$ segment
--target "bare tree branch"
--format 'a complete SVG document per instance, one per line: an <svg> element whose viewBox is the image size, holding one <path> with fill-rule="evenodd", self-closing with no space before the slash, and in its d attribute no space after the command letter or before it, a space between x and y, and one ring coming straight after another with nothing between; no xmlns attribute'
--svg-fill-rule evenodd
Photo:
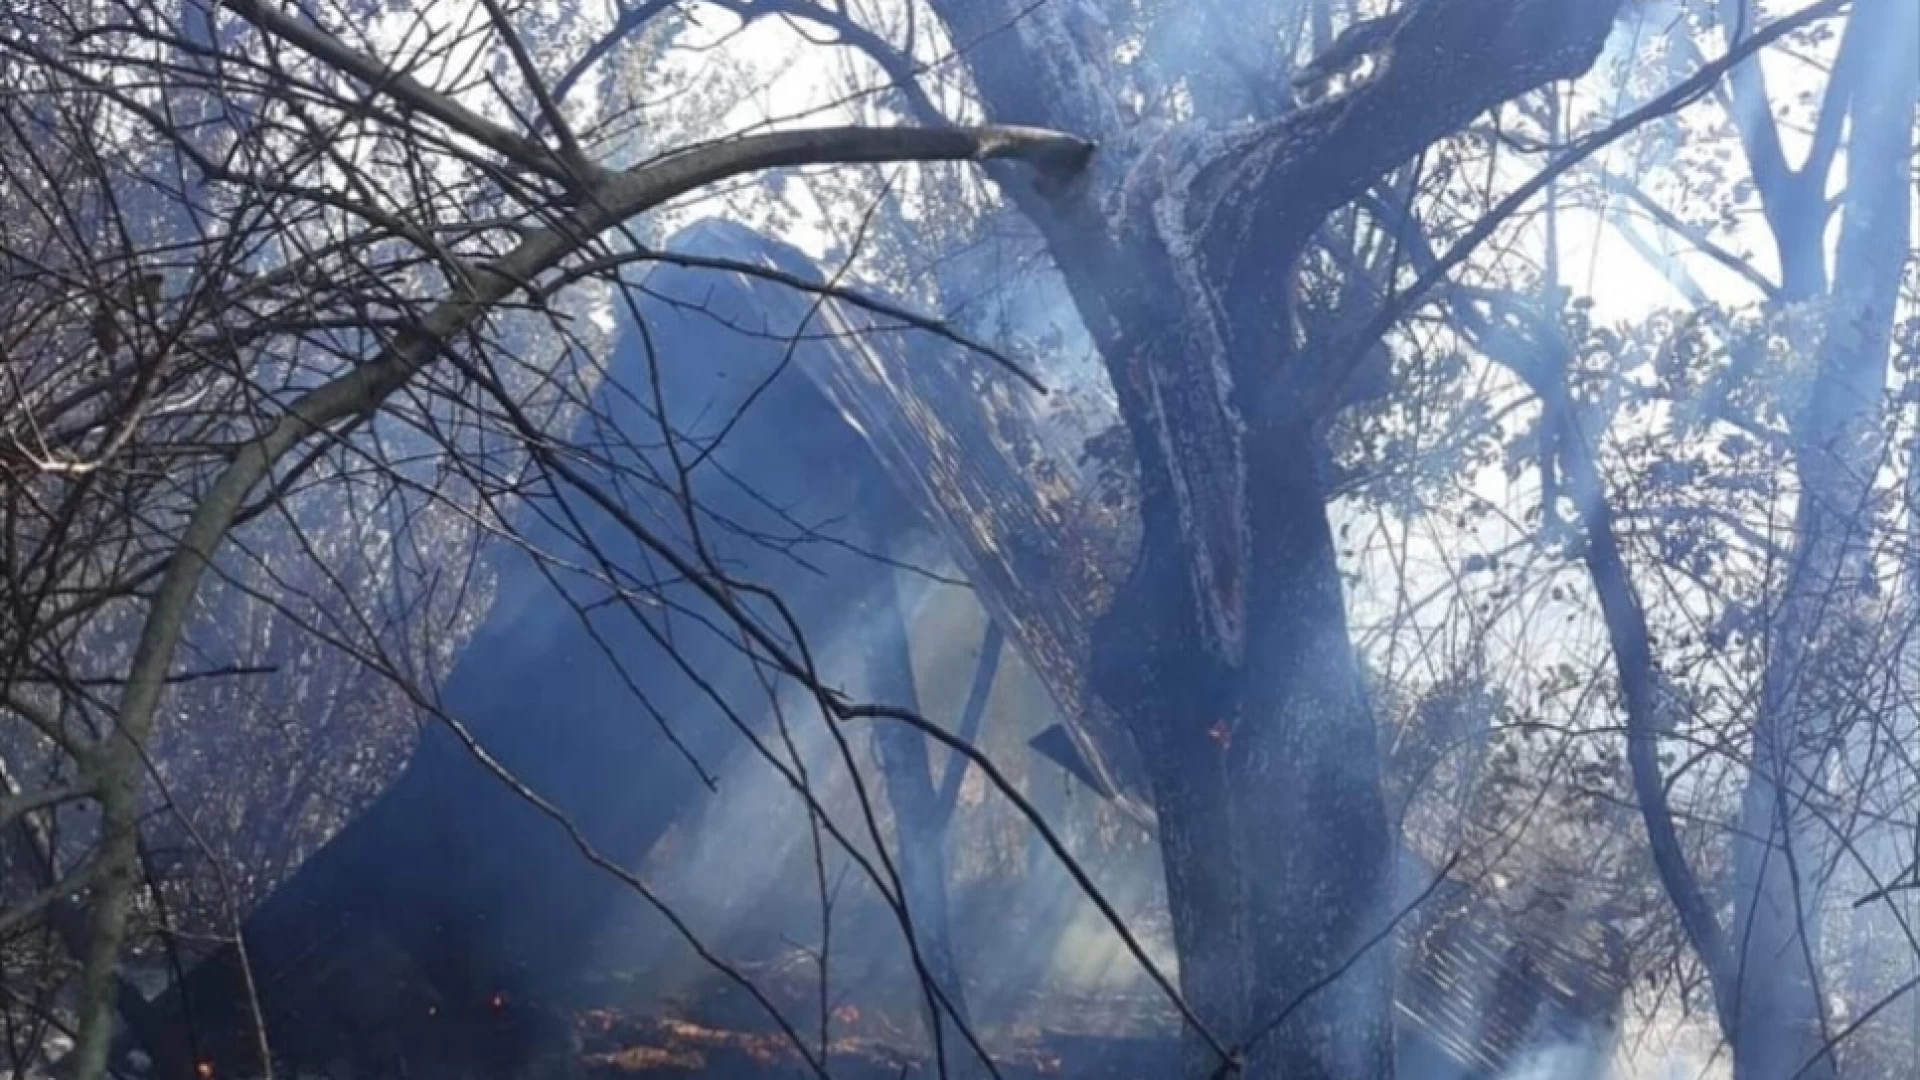
<svg viewBox="0 0 1920 1080"><path fill-rule="evenodd" d="M441 303L376 358L298 397L265 432L240 447L192 514L151 601L121 701L114 733L101 751L98 775L101 806L100 886L93 908L92 950L86 961L82 987L83 1017L75 1064L77 1078L92 1080L103 1071L112 1034L110 1002L132 891L141 754L201 578L251 491L290 450L346 418L371 412L491 309L621 221L708 184L755 170L803 164L898 161L1013 159L1057 175L1069 175L1082 166L1093 148L1072 136L1034 129L993 127L941 131L832 128L761 135L685 150L595 183L580 206L554 225L532 232L498 261L467 266L461 291Z"/></svg>

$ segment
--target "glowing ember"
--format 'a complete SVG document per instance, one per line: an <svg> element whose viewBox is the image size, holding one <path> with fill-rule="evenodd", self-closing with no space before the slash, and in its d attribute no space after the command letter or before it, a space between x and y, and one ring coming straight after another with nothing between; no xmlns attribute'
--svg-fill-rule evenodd
<svg viewBox="0 0 1920 1080"><path fill-rule="evenodd" d="M195 1064L195 1073L199 1080L211 1080L214 1075L214 1065L209 1061L203 1060Z"/></svg>
<svg viewBox="0 0 1920 1080"><path fill-rule="evenodd" d="M706 1059L698 1051L655 1048L642 1046L623 1049L616 1052L587 1056L586 1064L607 1067L621 1071L636 1072L666 1069L705 1069Z"/></svg>
<svg viewBox="0 0 1920 1080"><path fill-rule="evenodd" d="M499 1011L504 1009L506 1002L503 994L496 991L492 996L490 1000L490 1005L493 1010Z"/></svg>
<svg viewBox="0 0 1920 1080"><path fill-rule="evenodd" d="M575 1014L576 1028L586 1039L578 1059L594 1080L715 1075L761 1080L795 1075L806 1063L787 1036L766 1030L736 1030L681 1016L634 1014L601 1007ZM1178 1046L1168 1039L1062 1035L1037 1028L1012 1037L994 1060L999 1074L1010 1080L1052 1080L1064 1076L1132 1077L1167 1075L1157 1064L1138 1069L1143 1048L1153 1062L1160 1062L1160 1052ZM911 1032L892 1029L886 1008L870 1001L864 1005L841 1003L832 1009L832 1018L842 1029L834 1033L821 1063L830 1067L828 1075L871 1080L891 1080L904 1075L926 1075L927 1060L903 1049L918 1037Z"/></svg>

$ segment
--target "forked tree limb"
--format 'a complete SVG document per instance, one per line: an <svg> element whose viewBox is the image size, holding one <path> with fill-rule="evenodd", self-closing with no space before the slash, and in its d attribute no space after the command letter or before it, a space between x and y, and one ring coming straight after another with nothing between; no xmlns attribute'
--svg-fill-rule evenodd
<svg viewBox="0 0 1920 1080"><path fill-rule="evenodd" d="M1513 216L1554 181L1609 146L1653 122L1679 111L1709 93L1724 77L1777 40L1821 20L1834 17L1851 5L1852 0L1820 0L1742 39L1740 43L1656 97L1604 127L1579 138L1480 217L1467 231L1427 263L1414 281L1383 305L1364 328L1331 359L1330 369L1322 373L1310 412L1324 411L1335 400L1367 352L1498 232Z"/></svg>

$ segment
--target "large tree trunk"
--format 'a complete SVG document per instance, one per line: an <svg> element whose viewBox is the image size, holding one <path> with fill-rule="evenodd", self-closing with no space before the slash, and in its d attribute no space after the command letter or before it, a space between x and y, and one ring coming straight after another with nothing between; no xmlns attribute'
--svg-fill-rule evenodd
<svg viewBox="0 0 1920 1080"><path fill-rule="evenodd" d="M1820 975L1820 926L1836 844L1821 816L1831 812L1818 788L1832 754L1856 737L1841 728L1832 688L1869 674L1847 670L1864 646L1853 634L1862 616L1857 589L1873 574L1873 482L1882 465L1889 341L1911 226L1912 138L1920 81L1910 50L1885 44L1920 40L1920 7L1882 0L1858 5L1827 93L1852 97L1845 212L1831 282L1823 298L1826 213L1800 209L1797 199L1820 205L1828 162L1787 175L1775 171L1761 135L1748 123L1749 154L1768 201L1785 270L1785 301L1821 300L1814 375L1803 405L1790 419L1800 491L1784 593L1771 627L1750 770L1734 840L1733 951L1721 992L1733 1001L1734 1030L1728 1032L1740 1080L1834 1077L1838 1070ZM1738 88L1764 102L1754 70Z"/></svg>
<svg viewBox="0 0 1920 1080"><path fill-rule="evenodd" d="M1211 1029L1232 1040L1259 1038L1247 1053L1251 1076L1317 1077L1389 1076L1393 1057L1391 1001L1395 950L1385 943L1353 961L1391 914L1383 909L1393 862L1379 783L1375 735L1349 638L1325 504L1303 441L1272 432L1250 508L1256 553L1249 603L1254 612L1242 665L1225 667L1206 651L1184 596L1185 574L1167 555L1177 539L1164 524L1148 532L1140 565L1095 638L1099 692L1122 703L1147 765L1158 820L1184 993ZM1190 1039L1188 1072L1209 1076L1219 1063L1205 1043ZM1352 962L1337 987L1296 1004L1312 983Z"/></svg>
<svg viewBox="0 0 1920 1080"><path fill-rule="evenodd" d="M1068 10L987 3L936 3L966 53L989 114L1008 121L1061 124L1100 140L1093 177L1070 192L1044 191L1005 176L1002 185L1045 237L1110 374L1140 468L1142 539L1135 569L1092 637L1091 684L1132 733L1158 819L1184 992L1218 1043L1250 1043L1249 1077L1387 1076L1393 1071L1392 958L1384 948L1366 955L1269 1032L1298 995L1339 971L1388 919L1389 846L1372 723L1362 694L1316 460L1314 401L1327 373L1298 355L1290 313L1296 261L1323 219L1404 161L1485 109L1551 80L1580 75L1600 53L1618 3L1569 5L1552 0L1430 0L1408 7L1381 75L1337 101L1228 128L1246 115L1199 116L1146 143L1128 122L1108 56ZM1221 1064L1207 1038L1191 1038L1188 1073L1207 1077ZM1195 97L1270 108L1285 95L1260 91ZM1275 55L1270 86L1283 86L1287 57Z"/></svg>
<svg viewBox="0 0 1920 1080"><path fill-rule="evenodd" d="M1381 789L1376 733L1347 629L1341 577L1315 463L1320 457L1303 431L1257 430L1250 479L1253 567L1249 605L1254 614L1243 673L1243 714L1250 733L1228 780L1240 802L1236 819L1249 886L1248 921L1257 982L1251 993L1257 1037L1317 981L1353 963L1337 985L1307 1001L1274 1035L1272 1048L1256 1046L1252 1058L1260 1075L1312 1078L1391 1075L1395 949L1381 931L1389 922L1394 859Z"/></svg>

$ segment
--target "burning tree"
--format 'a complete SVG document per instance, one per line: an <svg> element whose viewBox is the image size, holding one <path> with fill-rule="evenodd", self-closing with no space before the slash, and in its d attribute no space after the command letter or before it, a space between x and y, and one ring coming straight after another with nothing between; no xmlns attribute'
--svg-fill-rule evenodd
<svg viewBox="0 0 1920 1080"><path fill-rule="evenodd" d="M1055 753L1156 832L1179 988L1127 937L1180 1014L1189 1076L1386 1076L1394 1070L1395 931L1412 903L1397 871L1409 794L1393 792L1348 596L1350 551L1329 506L1351 486L1352 445L1418 441L1393 424L1355 425L1412 374L1497 364L1537 411L1538 514L1524 542L1585 559L1626 700L1628 768L1656 868L1744 1071L1821 1047L1817 966L1781 867L1746 847L1730 934L1683 850L1660 757L1675 707L1630 580L1591 423L1630 394L1616 369L1633 347L1585 318L1559 275L1563 191L1597 155L1732 81L1742 136L1789 266L1766 317L1827 292L1812 210L1850 122L1849 166L1886 190L1849 221L1820 363L1830 392L1874 383L1899 272L1871 236L1901 231L1912 101L1856 93L1899 66L1856 42L1912 29L1894 0L1855 15L1809 168L1786 171L1748 60L1848 5L1831 0L1759 28L1743 15L1721 58L1691 62L1628 111L1565 90L1657 5L1546 0L1174 4L949 0L872 7L793 0L633 3L603 18L486 0L478 10L313 13L225 0L8 15L8 197L56 208L5 246L20 295L8 491L23 525L10 553L6 757L47 778L38 790L9 776L5 808L45 880L8 910L7 929L45 922L83 972L72 1008L78 1076L104 1070L115 1014L175 1071L191 1062L120 968L130 911L166 924L168 891L137 889L143 811L172 798L174 839L197 842L217 760L168 753L164 704L265 672L182 667L184 653L274 655L331 696L405 705L436 720L401 780L254 916L248 936L279 967L300 966L339 928L395 946L439 988L502 1011L519 953L584 954L599 888L657 897L630 866L667 832L736 734L800 794L813 844L859 861L901 926L933 1040L977 1043L948 932L928 738L992 780L1096 897L1091 881L992 759L911 708L912 660L871 564L823 585L783 561L819 536L705 474L760 468L842 491L858 541L878 548L930 527L1064 717ZM899 271L912 237L970 240L1004 209L1048 264L1073 331L1088 343L1113 429L1086 441L1083 475L1055 467L1036 411L1010 398L1035 372L925 309L954 306L960 275L882 298L841 282L878 230L895 234L876 262ZM1807 490L1785 605L1765 636L1809 645L1770 654L1756 756L1743 817L1754 835L1807 836L1786 775L1819 764L1796 678L1845 648L1823 642L1820 580L1858 575L1870 559L1833 536L1880 448L1873 417L1819 395L1787 425ZM686 87L660 57L708 11L825 34L883 78L878 123L811 128L776 122L719 137L730 100L659 109ZM659 242L651 227L686 199L771 168L899 161L982 161L991 189L936 175L922 191L815 179L821 216L871 200L829 277L749 247ZM771 364L724 394L674 374L675 353L719 352L700 338L663 335L645 303L721 315L751 334L757 302L651 290L659 264L798 289L807 304ZM539 592L571 629L530 660L483 630L462 664L527 673L523 685L466 683L446 670L499 572L501 627ZM358 798L385 784L409 740L396 726L348 765L296 754L279 775ZM1495 282L1448 279L1543 194L1547 255ZM863 666L877 703L842 695L813 647L853 612L889 622ZM852 784L839 811L802 764L776 683L819 715ZM606 693L561 759L545 758L540 676L591 681ZM898 364L902 326L1009 369L973 380ZM774 1013L804 1065L824 1074L832 1044L822 941L818 1037L801 1031L689 932L697 949ZM876 724L893 850L842 731ZM817 323L853 344L796 390L777 381ZM244 648L212 649L209 628L250 603L267 612ZM804 435L740 433L766 385ZM1480 400L1451 449L1469 459L1506 436ZM684 755L673 783L622 792L628 763ZM1473 693L1458 732L1488 757L1494 695ZM507 550L469 577L422 552L474 549L485 535ZM338 670L258 646L276 633L319 644ZM691 434L701 394L729 401L719 433ZM288 828L312 838L348 815L306 810ZM250 980L247 949L194 977ZM1432 301L1444 325L1424 338L1401 325ZM431 827L452 805L471 811L448 844ZM620 702L645 719L645 741L609 721ZM1869 349L1845 349L1833 328L1865 321ZM1546 161L1524 180L1507 175L1507 150ZM1782 978L1744 982L1749 946ZM231 887L229 923L265 881ZM928 213L929 189L978 214ZM1584 764L1595 790L1615 779L1602 755ZM517 875L559 894L531 905ZM107 681L71 663L93 651Z"/></svg>

